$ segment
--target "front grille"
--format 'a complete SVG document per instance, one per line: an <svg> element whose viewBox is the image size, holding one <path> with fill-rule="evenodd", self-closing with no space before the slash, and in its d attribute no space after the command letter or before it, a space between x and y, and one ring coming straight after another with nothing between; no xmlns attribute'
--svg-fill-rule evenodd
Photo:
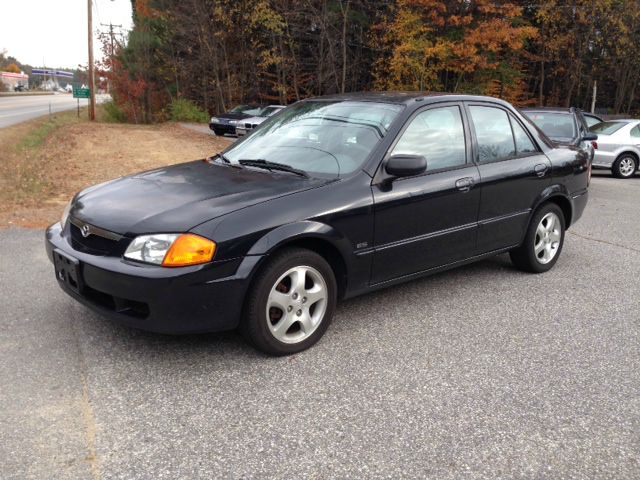
<svg viewBox="0 0 640 480"><path fill-rule="evenodd" d="M71 245L74 249L87 253L95 255L107 255L115 253L122 237L116 234L109 232L107 233L111 238L102 235L102 230L95 231L85 237L81 231L82 222L73 219L69 222Z"/></svg>
<svg viewBox="0 0 640 480"><path fill-rule="evenodd" d="M150 312L148 304L141 302L127 299L110 295L85 285L82 292L82 295L91 302L103 308L114 312L120 314L143 319L148 317Z"/></svg>

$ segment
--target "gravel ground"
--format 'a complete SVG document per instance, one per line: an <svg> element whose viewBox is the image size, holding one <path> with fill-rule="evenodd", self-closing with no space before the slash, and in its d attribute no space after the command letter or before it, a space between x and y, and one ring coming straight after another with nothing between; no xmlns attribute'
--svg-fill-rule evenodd
<svg viewBox="0 0 640 480"><path fill-rule="evenodd" d="M247 347L235 334L171 337L149 334L112 325L69 299L56 285L40 231L0 230L0 291L4 299L0 308L0 455L3 479L47 478L160 479L193 478L553 478L638 478L640 474L640 253L638 212L640 177L622 182L599 173L594 179L586 215L568 234L562 256L553 271L538 276L515 271L505 256L344 302L324 339L309 351L288 358L268 358Z"/></svg>

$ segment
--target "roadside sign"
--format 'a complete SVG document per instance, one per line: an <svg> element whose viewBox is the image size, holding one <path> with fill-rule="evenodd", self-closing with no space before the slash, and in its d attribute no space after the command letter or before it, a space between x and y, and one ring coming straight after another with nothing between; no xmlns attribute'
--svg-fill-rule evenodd
<svg viewBox="0 0 640 480"><path fill-rule="evenodd" d="M90 89L88 88L75 88L74 86L73 91L73 98L90 98Z"/></svg>

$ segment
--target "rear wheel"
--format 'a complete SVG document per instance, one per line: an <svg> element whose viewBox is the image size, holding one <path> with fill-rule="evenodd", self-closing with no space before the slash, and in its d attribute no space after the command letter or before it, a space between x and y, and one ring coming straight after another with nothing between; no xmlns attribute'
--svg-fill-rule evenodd
<svg viewBox="0 0 640 480"><path fill-rule="evenodd" d="M275 254L259 272L251 290L247 296L247 302L241 329L246 338L258 349L273 355L285 355L295 353L308 348L317 342L327 329L334 313L337 295L337 287L333 270L323 257L309 250L296 248L287 249Z"/></svg>
<svg viewBox="0 0 640 480"><path fill-rule="evenodd" d="M637 168L638 164L636 157L630 154L623 154L616 160L612 166L612 172L615 177L620 178L629 178L633 176Z"/></svg>
<svg viewBox="0 0 640 480"><path fill-rule="evenodd" d="M532 218L522 245L510 252L511 261L520 269L534 273L541 273L550 270L555 264L562 250L565 231L564 215L560 207L553 203L547 203L538 209Z"/></svg>

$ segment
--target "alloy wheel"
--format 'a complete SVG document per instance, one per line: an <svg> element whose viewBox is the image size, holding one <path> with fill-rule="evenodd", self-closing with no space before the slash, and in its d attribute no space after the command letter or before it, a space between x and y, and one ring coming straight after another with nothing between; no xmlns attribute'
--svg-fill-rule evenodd
<svg viewBox="0 0 640 480"><path fill-rule="evenodd" d="M620 160L619 169L621 175L626 177L630 176L634 173L635 169L635 163L633 159L629 157L625 157Z"/></svg>
<svg viewBox="0 0 640 480"><path fill-rule="evenodd" d="M562 237L561 224L560 220L554 212L548 212L541 220L537 227L534 245L534 251L537 261L542 264L547 264L556 256L560 243Z"/></svg>
<svg viewBox="0 0 640 480"><path fill-rule="evenodd" d="M311 335L322 322L327 308L328 296L327 284L321 274L315 268L308 266L296 266L288 270L280 276L271 289L267 300L266 311L266 319L269 330L276 339L284 343L297 343L303 341Z"/></svg>

